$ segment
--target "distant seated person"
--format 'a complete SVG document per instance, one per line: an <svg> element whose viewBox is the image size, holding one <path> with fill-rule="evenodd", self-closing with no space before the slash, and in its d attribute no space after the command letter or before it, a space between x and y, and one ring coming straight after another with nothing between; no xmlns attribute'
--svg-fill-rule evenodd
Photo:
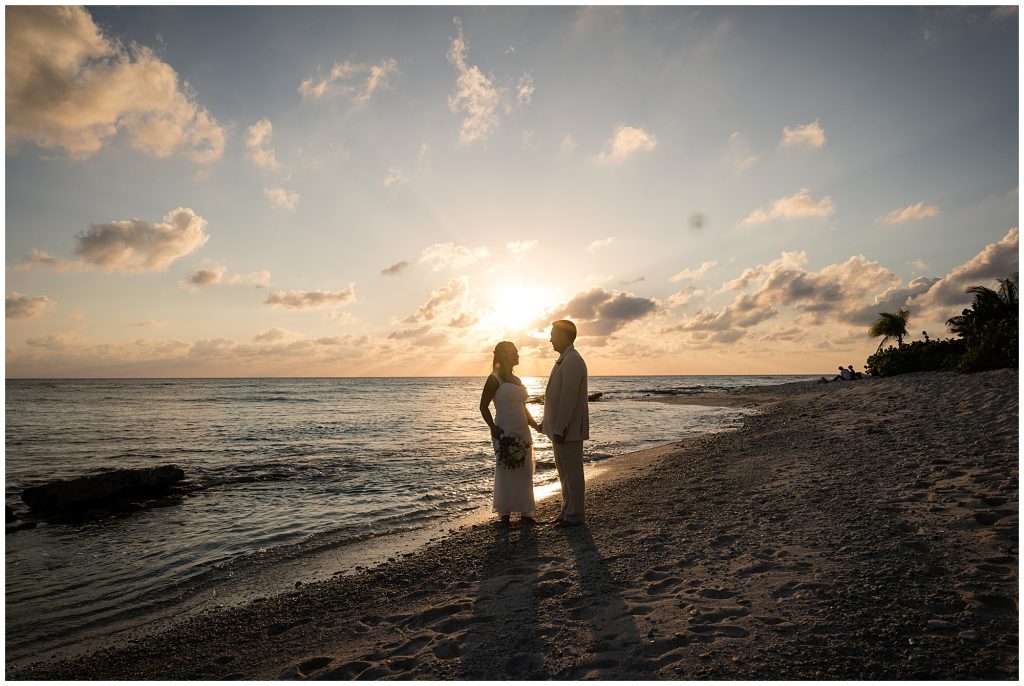
<svg viewBox="0 0 1024 686"><path fill-rule="evenodd" d="M832 380L853 380L854 378L853 372L849 369L845 368L840 365L838 369L840 373Z"/></svg>
<svg viewBox="0 0 1024 686"><path fill-rule="evenodd" d="M852 376L853 379L859 379L863 378L863 377L862 373L854 371L853 364L849 365L849 371Z"/></svg>

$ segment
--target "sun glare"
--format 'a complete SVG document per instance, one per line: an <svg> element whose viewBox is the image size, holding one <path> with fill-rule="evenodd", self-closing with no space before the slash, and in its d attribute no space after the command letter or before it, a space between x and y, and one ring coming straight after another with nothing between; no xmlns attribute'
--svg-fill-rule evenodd
<svg viewBox="0 0 1024 686"><path fill-rule="evenodd" d="M493 312L490 318L493 324L508 331L518 331L528 328L552 305L550 292L546 289L538 287L516 287L507 290L502 296L493 303Z"/></svg>

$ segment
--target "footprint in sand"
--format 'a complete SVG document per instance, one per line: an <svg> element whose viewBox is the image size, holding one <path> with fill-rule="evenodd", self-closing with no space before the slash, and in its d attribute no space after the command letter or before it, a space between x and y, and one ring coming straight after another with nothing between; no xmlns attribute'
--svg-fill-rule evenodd
<svg viewBox="0 0 1024 686"><path fill-rule="evenodd" d="M372 667L371 663L364 661L358 660L343 664L339 666L321 673L314 677L318 680L351 680Z"/></svg>
<svg viewBox="0 0 1024 686"><path fill-rule="evenodd" d="M390 656L406 656L414 654L431 642L434 638L427 636L420 636L401 643L394 643L385 647L390 651Z"/></svg>
<svg viewBox="0 0 1024 686"><path fill-rule="evenodd" d="M302 619L287 623L276 623L271 625L268 630L268 636L277 636L293 628L309 623L311 619Z"/></svg>
<svg viewBox="0 0 1024 686"><path fill-rule="evenodd" d="M735 597L737 594L733 591L724 588L714 587L702 588L697 589L697 595L703 598L714 599L725 599Z"/></svg>
<svg viewBox="0 0 1024 686"><path fill-rule="evenodd" d="M399 622L401 626L417 628L421 628L451 617L453 615L469 611L471 606L467 603L457 603L437 608L433 608L420 613L409 616L403 616L403 619Z"/></svg>
<svg viewBox="0 0 1024 686"><path fill-rule="evenodd" d="M662 594L680 584L683 581L677 577L669 577L647 586L646 591L647 595L657 595Z"/></svg>

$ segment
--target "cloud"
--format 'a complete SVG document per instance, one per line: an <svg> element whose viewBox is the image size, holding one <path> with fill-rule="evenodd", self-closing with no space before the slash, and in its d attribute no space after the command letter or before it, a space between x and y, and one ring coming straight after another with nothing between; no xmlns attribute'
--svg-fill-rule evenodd
<svg viewBox="0 0 1024 686"><path fill-rule="evenodd" d="M280 328L274 327L256 335L252 340L256 342L268 342L279 341L294 336L292 333Z"/></svg>
<svg viewBox="0 0 1024 686"><path fill-rule="evenodd" d="M42 251L34 250L28 254L23 262L16 266L19 270L30 269L39 266L50 267L63 272L95 268L108 272L132 273L165 271L173 261L200 249L210 237L205 232L206 220L195 214L192 209L179 207L166 215L163 222L153 224L137 219L117 220L104 224L94 224L87 230L76 235L75 260L67 260L54 257Z"/></svg>
<svg viewBox="0 0 1024 686"><path fill-rule="evenodd" d="M520 109L524 109L525 107L529 106L532 100L535 90L531 74L525 73L519 79L517 86L517 103Z"/></svg>
<svg viewBox="0 0 1024 686"><path fill-rule="evenodd" d="M618 164L635 154L639 152L648 152L654 149L657 143L657 137L640 128L621 125L616 128L612 138L608 139L606 149L595 158L598 162L604 164Z"/></svg>
<svg viewBox="0 0 1024 686"><path fill-rule="evenodd" d="M139 322L132 325L134 327L153 328L157 328L164 327L170 323L166 320L144 320L146 321Z"/></svg>
<svg viewBox="0 0 1024 686"><path fill-rule="evenodd" d="M191 286L207 286L220 283L226 270L225 266L217 266L210 269L200 268L194 270L185 278L185 284Z"/></svg>
<svg viewBox="0 0 1024 686"><path fill-rule="evenodd" d="M617 25L623 14L623 7L594 5L576 8L572 34L574 38L578 40L593 32L604 25Z"/></svg>
<svg viewBox="0 0 1024 686"><path fill-rule="evenodd" d="M570 134L565 134L559 148L560 154L566 154L578 148L579 146Z"/></svg>
<svg viewBox="0 0 1024 686"><path fill-rule="evenodd" d="M305 101L315 101L338 95L348 98L358 107L362 107L369 103L375 93L379 90L391 87L390 79L399 72L397 61L393 59L386 59L375 65L356 63L348 61L335 63L326 77L322 78L309 77L301 82L298 90Z"/></svg>
<svg viewBox="0 0 1024 686"><path fill-rule="evenodd" d="M632 322L638 321L656 312L659 308L659 303L655 300L636 296L630 293L618 291L610 291L596 286L590 290L575 294L569 301L550 310L534 324L535 328L545 329L550 321L558 319L569 319L575 321L580 336L608 337Z"/></svg>
<svg viewBox="0 0 1024 686"><path fill-rule="evenodd" d="M206 109L197 104L195 94L188 83L181 83L175 70L156 56L151 49L134 43L127 47L104 36L86 9L78 7L8 7L6 13L6 129L9 152L27 141L47 149L62 148L73 160L91 157L120 132L132 147L152 156L166 157L180 151L200 165L222 157L226 133Z"/></svg>
<svg viewBox="0 0 1024 686"><path fill-rule="evenodd" d="M921 220L939 215L940 211L938 207L933 205L925 206L923 202L919 202L901 209L893 211L875 220L875 223L898 224L913 220Z"/></svg>
<svg viewBox="0 0 1024 686"><path fill-rule="evenodd" d="M945 311L952 306L959 306L970 302L970 297L965 292L969 286L986 284L1000 278L1006 278L1019 271L1019 230L1014 226L1000 240L984 247L980 252L965 263L955 268L937 282L925 293L912 302L919 308L927 310Z"/></svg>
<svg viewBox="0 0 1024 686"><path fill-rule="evenodd" d="M280 166L277 160L275 151L270 145L272 133L272 124L269 119L263 118L255 124L249 127L246 141L246 145L249 151L249 159L258 166L270 169L276 169Z"/></svg>
<svg viewBox="0 0 1024 686"><path fill-rule="evenodd" d="M468 291L469 282L468 277L463 276L458 278L450 280L447 285L432 291L426 302L421 305L414 314L403 320L404 323L412 324L433 321L443 313L451 314L448 306L463 301Z"/></svg>
<svg viewBox="0 0 1024 686"><path fill-rule="evenodd" d="M385 177L383 182L385 187L389 187L396 183L404 181L405 179L404 173L401 169L391 168Z"/></svg>
<svg viewBox="0 0 1024 686"><path fill-rule="evenodd" d="M288 191L280 187L268 187L263 189L265 195L274 207L291 210L295 208L302 197L298 192Z"/></svg>
<svg viewBox="0 0 1024 686"><path fill-rule="evenodd" d="M252 284L257 288L263 288L269 284L270 272L266 271L253 272L247 275L236 274L226 277L227 268L221 264L217 266L198 268L189 273L182 285L186 287L202 287L220 284L232 285L245 284Z"/></svg>
<svg viewBox="0 0 1024 686"><path fill-rule="evenodd" d="M819 148L825 145L826 141L826 137L823 129L820 124L817 118L814 122L791 129L788 127L784 127L782 137L779 144L779 148L799 146L805 146L813 148Z"/></svg>
<svg viewBox="0 0 1024 686"><path fill-rule="evenodd" d="M12 292L6 296L6 319L16 319L33 318L41 316L48 310L55 307L56 303L45 295L32 297L16 292Z"/></svg>
<svg viewBox="0 0 1024 686"><path fill-rule="evenodd" d="M315 291L273 291L263 303L268 306L290 309L309 309L327 307L342 307L357 301L353 283L346 288L337 292L315 290Z"/></svg>
<svg viewBox="0 0 1024 686"><path fill-rule="evenodd" d="M827 196L816 202L812 198L808 189L804 188L794 195L775 200L768 211L762 208L755 209L741 224L750 225L763 223L780 218L827 217L835 214L835 207L831 198Z"/></svg>
<svg viewBox="0 0 1024 686"><path fill-rule="evenodd" d="M424 249L418 261L432 266L433 271L440 271L447 268L458 269L465 267L489 255L487 248L481 247L472 249L449 242L441 244L434 244Z"/></svg>
<svg viewBox="0 0 1024 686"><path fill-rule="evenodd" d="M748 144L745 137L739 132L733 132L729 137L727 156L727 162L732 169L737 172L743 172L753 167L760 160L759 156L750 152Z"/></svg>
<svg viewBox="0 0 1024 686"><path fill-rule="evenodd" d="M608 237L608 238L596 240L592 241L587 247L586 249L591 252L607 247L611 245L616 241L616 237Z"/></svg>
<svg viewBox="0 0 1024 686"><path fill-rule="evenodd" d="M525 241L516 241L507 243L506 247L514 256L521 257L538 245L538 240L527 240Z"/></svg>
<svg viewBox="0 0 1024 686"><path fill-rule="evenodd" d="M387 267L380 271L382 275L391 276L396 276L400 274L410 267L410 263L404 260Z"/></svg>
<svg viewBox="0 0 1024 686"><path fill-rule="evenodd" d="M453 114L463 114L463 119L460 125L460 139L464 144L487 138L498 125L498 107L501 97L499 90L493 86L493 78L488 78L477 66L468 64L468 46L464 38L461 20L456 16L453 21L458 31L457 36L452 38L447 56L448 61L455 66L457 72L456 89L455 93L449 97L449 107Z"/></svg>
<svg viewBox="0 0 1024 686"><path fill-rule="evenodd" d="M698 269L685 269L672 276L670 280L674 282L685 280L695 280L700 278L718 263L714 261L704 261Z"/></svg>

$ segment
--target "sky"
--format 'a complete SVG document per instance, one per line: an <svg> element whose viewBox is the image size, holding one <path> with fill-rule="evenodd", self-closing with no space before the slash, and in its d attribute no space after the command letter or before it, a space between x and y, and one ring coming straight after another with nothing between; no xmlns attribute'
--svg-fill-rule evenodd
<svg viewBox="0 0 1024 686"><path fill-rule="evenodd" d="M520 348L520 375L547 375L556 356L547 340L552 319L574 319L590 374L827 374L841 364L861 367L880 342L866 334L878 312L909 308L911 338L948 336L944 321L968 305L967 286L992 284L1018 270L1018 7L216 7L102 7L6 7L6 377L486 376L496 342L510 339Z"/></svg>

